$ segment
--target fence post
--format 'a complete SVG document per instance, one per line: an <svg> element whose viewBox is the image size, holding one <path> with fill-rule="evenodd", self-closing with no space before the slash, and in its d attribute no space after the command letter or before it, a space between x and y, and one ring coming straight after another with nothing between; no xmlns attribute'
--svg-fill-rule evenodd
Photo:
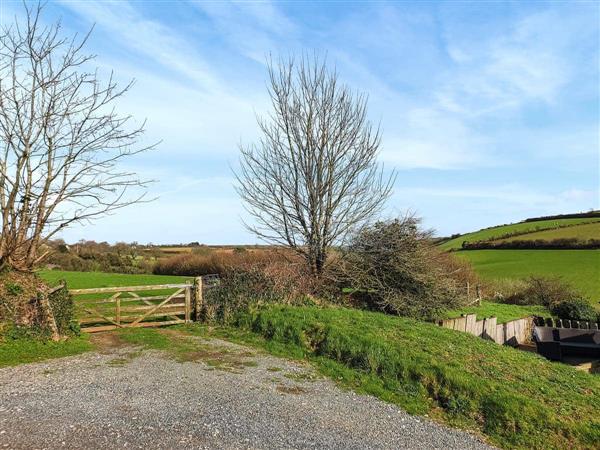
<svg viewBox="0 0 600 450"><path fill-rule="evenodd" d="M194 280L194 298L195 320L200 322L201 317L201 313L203 305L203 282L202 277L196 277Z"/></svg>
<svg viewBox="0 0 600 450"><path fill-rule="evenodd" d="M120 295L116 297L116 314L115 312L116 320L117 324L120 325L121 321L121 300Z"/></svg>
<svg viewBox="0 0 600 450"><path fill-rule="evenodd" d="M191 292L192 286L189 286L185 288L185 322L186 324L190 323L191 307Z"/></svg>

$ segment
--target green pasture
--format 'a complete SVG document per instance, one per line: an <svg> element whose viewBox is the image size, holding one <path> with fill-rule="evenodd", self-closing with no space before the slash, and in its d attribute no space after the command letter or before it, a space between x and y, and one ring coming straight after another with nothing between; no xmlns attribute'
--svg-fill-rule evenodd
<svg viewBox="0 0 600 450"><path fill-rule="evenodd" d="M497 317L497 323L505 323L514 320L530 316L535 316L550 317L551 315L547 308L537 305L530 305L524 306L482 301L481 305L473 305L445 312L445 318L454 318L469 314L477 314L477 320L492 317Z"/></svg>
<svg viewBox="0 0 600 450"><path fill-rule="evenodd" d="M558 219L530 222L524 222L483 229L475 232L465 234L454 239L452 239L441 244L440 247L446 250L456 249L460 249L464 241L471 242L480 241L484 241L497 238L508 233L523 232L536 232L549 229L555 229L569 225L584 224L596 222L600 222L600 218L575 218L573 219ZM530 234L521 236L521 239L529 239Z"/></svg>
<svg viewBox="0 0 600 450"><path fill-rule="evenodd" d="M61 280L65 280L70 289L82 289L127 286L136 286L179 283L184 283L191 279L187 277L164 275L138 274L105 273L101 272L81 272L50 270L42 270L37 273L40 277L51 285L57 285Z"/></svg>
<svg viewBox="0 0 600 450"><path fill-rule="evenodd" d="M600 300L600 250L470 250L457 252L454 255L470 261L479 275L485 279L520 279L533 276L557 277L570 284L591 300L597 308Z"/></svg>
<svg viewBox="0 0 600 450"><path fill-rule="evenodd" d="M531 240L542 240L565 239L573 238L581 240L598 239L600 240L600 222L593 222L595 223L579 224L581 225L567 227L544 230L526 234L527 235L516 236L501 240L504 241Z"/></svg>

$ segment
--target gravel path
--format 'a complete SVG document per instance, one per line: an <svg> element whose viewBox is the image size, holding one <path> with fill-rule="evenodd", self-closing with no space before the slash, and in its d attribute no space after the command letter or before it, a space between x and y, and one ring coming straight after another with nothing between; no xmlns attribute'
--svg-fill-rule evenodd
<svg viewBox="0 0 600 450"><path fill-rule="evenodd" d="M293 448L386 449L410 448L477 449L491 448L475 437L408 414L399 408L370 397L343 391L330 381L319 377L309 366L257 353L253 350L218 340L204 341L198 339L199 351L182 362L159 352L123 347L40 363L0 369L0 448L126 448L287 449Z"/></svg>

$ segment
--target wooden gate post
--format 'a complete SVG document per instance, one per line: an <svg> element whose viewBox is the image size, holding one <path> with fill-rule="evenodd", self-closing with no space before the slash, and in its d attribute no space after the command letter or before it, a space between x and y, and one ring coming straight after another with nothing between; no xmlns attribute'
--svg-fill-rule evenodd
<svg viewBox="0 0 600 450"><path fill-rule="evenodd" d="M202 277L196 277L194 280L194 300L195 320L200 322L201 318L201 313L203 305L203 282Z"/></svg>
<svg viewBox="0 0 600 450"><path fill-rule="evenodd" d="M192 286L187 286L185 289L185 322L186 324L191 322L191 292Z"/></svg>

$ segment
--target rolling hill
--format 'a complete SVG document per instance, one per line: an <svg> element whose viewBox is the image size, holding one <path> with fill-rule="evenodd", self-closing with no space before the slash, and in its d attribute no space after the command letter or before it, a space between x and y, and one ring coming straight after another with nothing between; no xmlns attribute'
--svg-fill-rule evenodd
<svg viewBox="0 0 600 450"><path fill-rule="evenodd" d="M587 239L595 238L600 239L600 213L598 217L571 218L563 219L554 219L535 221L525 221L517 223L492 227L459 236L441 243L440 247L446 250L456 250L461 248L463 242L471 242L518 238L525 239L538 239L530 236L546 230L559 231L570 236L579 233ZM539 239L553 239L558 237L539 238ZM579 227L593 225L590 227L579 229Z"/></svg>
<svg viewBox="0 0 600 450"><path fill-rule="evenodd" d="M441 243L440 247L449 251L454 251L457 256L471 262L474 268L483 279L493 280L510 279L521 279L536 275L561 279L570 284L587 297L596 308L600 309L600 250L544 249L496 249L462 250L462 242L504 242L567 239L576 239L584 241L600 238L600 213L594 212L598 216L592 218L588 212L585 217L560 217L533 219L513 224L492 227L459 236Z"/></svg>

